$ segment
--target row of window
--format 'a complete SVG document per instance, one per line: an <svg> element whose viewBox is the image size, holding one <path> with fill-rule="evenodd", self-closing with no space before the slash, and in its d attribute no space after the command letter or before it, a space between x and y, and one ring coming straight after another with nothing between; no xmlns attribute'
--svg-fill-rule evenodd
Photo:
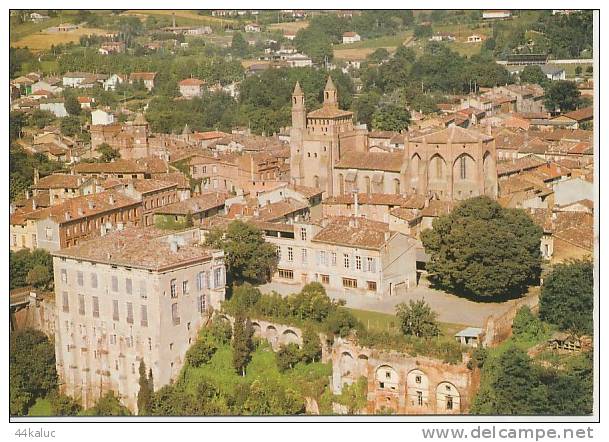
<svg viewBox="0 0 609 442"><path fill-rule="evenodd" d="M372 257L365 257L365 261L361 255L355 255L343 254L343 267L347 269L351 268L357 270L373 273L376 273L376 258ZM337 252L316 251L316 264L326 266L337 266ZM307 264L308 260L308 249L302 247L301 252L301 264ZM294 250L292 246L287 246L287 262L294 262ZM280 261L282 258L282 246L277 246L276 253Z"/></svg>
<svg viewBox="0 0 609 442"><path fill-rule="evenodd" d="M100 318L99 296L91 296L91 313L94 318ZM132 302L125 302L126 318L127 324L134 324L134 307ZM148 314L147 305L140 305L140 326L144 327L148 327ZM87 314L86 310L85 296L82 294L78 294L78 314L82 316ZM120 317L119 300L112 300L112 317L113 321L120 321ZM178 303L173 303L171 307L172 317L172 322L176 325L180 325L180 318L178 312ZM62 292L62 312L69 313L70 309L70 305L68 292ZM206 306L206 302L205 295L199 295L197 299L197 309L199 313L205 312Z"/></svg>
<svg viewBox="0 0 609 442"><path fill-rule="evenodd" d="M293 270L287 269L278 269L277 272L279 278L293 280L294 278L294 274ZM358 283L357 279L342 277L342 286L345 288L358 288ZM368 291L377 291L377 283L374 281L366 281L366 287ZM326 285L330 285L330 275L324 274L320 274L319 277L322 284Z"/></svg>
<svg viewBox="0 0 609 442"><path fill-rule="evenodd" d="M196 282L197 290L200 291L206 288L219 288L225 286L225 275L222 267L218 267L211 272L200 271L196 278ZM88 279L90 288L94 289L98 288L99 284L97 272L91 272ZM138 289L138 293L142 299L147 299L147 289L145 280L139 280ZM132 278L124 278L124 291L129 295L133 294L134 286ZM76 271L76 278L77 285L84 288L85 284L85 276L83 271ZM114 292L119 292L119 279L117 275L111 275L111 290ZM177 279L172 279L170 283L171 298L177 297ZM189 292L189 280L183 280L181 286L182 294L187 295ZM68 281L67 269L60 269L61 282L67 285Z"/></svg>

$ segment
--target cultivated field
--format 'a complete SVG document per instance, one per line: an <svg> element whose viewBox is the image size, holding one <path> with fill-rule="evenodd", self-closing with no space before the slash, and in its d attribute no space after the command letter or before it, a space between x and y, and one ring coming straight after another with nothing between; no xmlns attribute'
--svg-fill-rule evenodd
<svg viewBox="0 0 609 442"><path fill-rule="evenodd" d="M175 14L176 19L186 19L190 23L186 23L182 20L178 25L188 25L193 24L192 22L203 24L215 25L232 23L235 21L229 18L207 16L197 14L196 12L184 10L128 10L122 15L147 16L167 17L171 18Z"/></svg>
<svg viewBox="0 0 609 442"><path fill-rule="evenodd" d="M268 27L269 30L276 30L297 32L301 29L307 28L309 24L308 21L296 21L294 22L286 22L270 24Z"/></svg>
<svg viewBox="0 0 609 442"><path fill-rule="evenodd" d="M109 31L103 29L95 28L80 28L73 31L67 32L61 32L47 33L42 31L28 35L12 43L12 46L17 47L26 47L35 52L49 49L52 46L56 46L60 44L66 44L72 42L78 42L81 36L105 34Z"/></svg>
<svg viewBox="0 0 609 442"><path fill-rule="evenodd" d="M391 53L395 51L397 47L403 44L408 44L412 38L412 32L404 32L393 36L386 36L373 39L367 39L351 44L340 44L334 46L334 57L338 59L362 60L379 48L385 48Z"/></svg>

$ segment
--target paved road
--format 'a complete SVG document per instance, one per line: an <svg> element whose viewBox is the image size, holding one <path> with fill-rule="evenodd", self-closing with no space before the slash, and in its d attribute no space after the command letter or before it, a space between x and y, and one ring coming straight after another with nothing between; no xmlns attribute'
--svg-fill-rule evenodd
<svg viewBox="0 0 609 442"><path fill-rule="evenodd" d="M421 285L403 294L385 298L336 290L327 290L329 296L333 299L345 299L348 307L386 313L394 313L397 304L411 300L424 299L438 315L439 321L482 327L487 317L492 314L500 314L507 310L515 301L509 301L498 303L479 303L471 301L428 287L425 280L421 278ZM283 295L291 294L299 291L302 286L298 284L285 284L272 282L260 287L263 292L274 290Z"/></svg>

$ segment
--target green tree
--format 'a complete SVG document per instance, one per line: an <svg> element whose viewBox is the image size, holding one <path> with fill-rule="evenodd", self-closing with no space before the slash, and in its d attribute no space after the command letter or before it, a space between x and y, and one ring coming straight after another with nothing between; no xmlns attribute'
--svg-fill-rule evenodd
<svg viewBox="0 0 609 442"><path fill-rule="evenodd" d="M349 385L345 384L342 388L341 393L336 400L339 403L347 407L347 413L351 415L358 413L365 409L368 401L367 400L368 382L366 377L362 376L357 379L357 381Z"/></svg>
<svg viewBox="0 0 609 442"><path fill-rule="evenodd" d="M526 352L516 347L511 347L503 353L492 367L486 363L481 387L473 402L471 414L494 415L529 415L548 414L548 389L540 380L538 368L532 364L530 359Z"/></svg>
<svg viewBox="0 0 609 442"><path fill-rule="evenodd" d="M10 415L23 416L38 397L42 398L57 388L57 376L55 364L55 351L54 347L45 334L37 330L27 329L12 333L10 337L9 360L10 408Z"/></svg>
<svg viewBox="0 0 609 442"><path fill-rule="evenodd" d="M354 108L357 121L370 127L372 127L373 116L377 110L377 107L382 96L377 91L370 91L362 94L354 101Z"/></svg>
<svg viewBox="0 0 609 442"><path fill-rule="evenodd" d="M48 283L52 282L53 266L52 256L45 249L38 249L31 251L28 249L23 249L16 252L10 251L9 256L10 288L11 290L15 288L23 287L31 283L27 281L29 272L35 267L41 266L46 268L49 276ZM41 269L36 272L36 276L41 275Z"/></svg>
<svg viewBox="0 0 609 442"><path fill-rule="evenodd" d="M566 80L552 81L545 91L545 96L544 103L547 109L553 112L559 111L563 113L577 109L580 103L580 97L581 93L574 82Z"/></svg>
<svg viewBox="0 0 609 442"><path fill-rule="evenodd" d="M381 107L374 112L372 119L372 126L375 130L390 131L401 131L407 129L410 122L410 112L406 109L402 107L390 104Z"/></svg>
<svg viewBox="0 0 609 442"><path fill-rule="evenodd" d="M194 367L199 367L209 362L217 350L217 346L209 335L204 334L196 341L194 345L190 347L186 354L186 359L189 364Z"/></svg>
<svg viewBox="0 0 609 442"><path fill-rule="evenodd" d="M130 411L120 403L120 401L113 391L109 391L97 401L95 405L91 408L86 410L84 414L88 416L127 416L131 415Z"/></svg>
<svg viewBox="0 0 609 442"><path fill-rule="evenodd" d="M234 32L231 43L231 50L235 56L242 57L246 56L249 51L249 47L247 42L243 36L241 32Z"/></svg>
<svg viewBox="0 0 609 442"><path fill-rule="evenodd" d="M519 340L530 341L536 341L544 337L548 331L548 327L537 317L533 314L528 306L523 306L518 311L512 323L512 329L514 337Z"/></svg>
<svg viewBox="0 0 609 442"><path fill-rule="evenodd" d="M21 111L11 111L9 117L9 140L12 141L16 139L21 137L22 132L22 128L26 125L27 119L25 113Z"/></svg>
<svg viewBox="0 0 609 442"><path fill-rule="evenodd" d="M253 225L237 220L229 224L226 231L216 230L211 232L206 239L206 244L213 247L220 248L225 251L225 261L227 266L229 283L235 282L239 283L243 282L260 283L268 281L276 269L278 259L276 253L275 246L265 241L262 232Z"/></svg>
<svg viewBox="0 0 609 442"><path fill-rule="evenodd" d="M582 73L582 67L578 65L579 66L576 66L575 70L575 74L576 76L580 76Z"/></svg>
<svg viewBox="0 0 609 442"><path fill-rule="evenodd" d="M106 143L101 143L95 150L101 154L99 160L105 163L110 162L116 159L120 159L121 155L118 149L114 149Z"/></svg>
<svg viewBox="0 0 609 442"><path fill-rule="evenodd" d="M251 359L251 354L254 349L253 340L253 328L248 317L247 319L240 315L236 315L233 327L233 366L237 372L244 376L247 365Z"/></svg>
<svg viewBox="0 0 609 442"><path fill-rule="evenodd" d="M52 416L77 416L82 410L82 406L71 397L54 392L49 395L49 397L51 404Z"/></svg>
<svg viewBox="0 0 609 442"><path fill-rule="evenodd" d="M276 353L276 359L277 365L280 371L285 371L294 368L295 365L302 360L302 353L298 345L294 343L291 343L287 345L282 345Z"/></svg>
<svg viewBox="0 0 609 442"><path fill-rule="evenodd" d="M29 115L29 124L38 128L38 129L42 129L46 126L52 123L56 118L54 114L49 111L42 110L36 109Z"/></svg>
<svg viewBox="0 0 609 442"><path fill-rule="evenodd" d="M368 55L367 58L371 63L373 63L377 64L388 59L390 55L387 49L382 47L380 48L375 49L375 51Z"/></svg>
<svg viewBox="0 0 609 442"><path fill-rule="evenodd" d="M418 39L426 39L432 36L433 32L432 27L429 25L416 25L414 29L414 36Z"/></svg>
<svg viewBox="0 0 609 442"><path fill-rule="evenodd" d="M344 338L346 337L355 329L360 325L356 318L347 310L343 308L339 308L333 310L328 316L324 324L325 331L330 335L337 335Z"/></svg>
<svg viewBox="0 0 609 442"><path fill-rule="evenodd" d="M61 133L66 136L73 136L81 132L81 126L80 119L75 116L69 116L61 118L60 127Z"/></svg>
<svg viewBox="0 0 609 442"><path fill-rule="evenodd" d="M302 360L307 363L315 362L320 360L322 355L322 349L320 339L318 333L314 329L309 326L305 326L302 334L303 344L301 352L302 352Z"/></svg>
<svg viewBox="0 0 609 442"><path fill-rule="evenodd" d="M593 263L588 260L579 260L556 265L544 280L541 291L540 298L539 314L541 319L556 325L562 330L574 331L583 334L591 334L593 330L593 319L594 297L593 293L594 281Z"/></svg>
<svg viewBox="0 0 609 442"><path fill-rule="evenodd" d="M396 306L396 314L402 330L405 335L410 335L427 338L439 335L440 331L437 321L437 315L424 300L418 300L416 301L410 300L409 304L401 303Z"/></svg>
<svg viewBox="0 0 609 442"><path fill-rule="evenodd" d="M72 94L65 96L64 105L66 110L70 116L76 116L80 115L82 110L79 102L76 96Z"/></svg>
<svg viewBox="0 0 609 442"><path fill-rule="evenodd" d="M26 278L26 283L38 289L47 290L50 286L53 280L53 276L50 272L48 267L43 265L37 264L32 267L28 272Z"/></svg>
<svg viewBox="0 0 609 442"><path fill-rule="evenodd" d="M545 88L548 84L549 80L542 70L540 66L536 65L530 65L525 67L519 75L520 81L522 83L526 83L537 84Z"/></svg>
<svg viewBox="0 0 609 442"><path fill-rule="evenodd" d="M244 403L240 414L257 416L268 415L296 415L304 412L304 399L294 390L283 386L276 380L270 378L265 380L257 379L249 386L247 397Z"/></svg>
<svg viewBox="0 0 609 442"><path fill-rule="evenodd" d="M147 377L146 367L144 362L142 358L139 365L139 387L137 399L138 415L147 415L150 413L150 409L153 392L152 379Z"/></svg>
<svg viewBox="0 0 609 442"><path fill-rule="evenodd" d="M537 282L541 271L540 241L543 231L533 221L526 212L520 209L505 209L488 197L483 196L469 199L463 202L449 214L438 218L433 223L433 230L425 230L420 234L426 252L431 256L427 266L432 281L440 287L458 294L482 298L491 298L520 295L526 291L528 286Z"/></svg>
<svg viewBox="0 0 609 442"><path fill-rule="evenodd" d="M229 344L232 338L233 333L231 324L228 320L224 319L219 316L215 316L213 320L209 329L210 334L218 344L223 345Z"/></svg>

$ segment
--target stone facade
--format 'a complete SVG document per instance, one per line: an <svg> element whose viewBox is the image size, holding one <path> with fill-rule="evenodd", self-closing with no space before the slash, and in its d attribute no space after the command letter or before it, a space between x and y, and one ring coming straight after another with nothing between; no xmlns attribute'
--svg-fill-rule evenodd
<svg viewBox="0 0 609 442"><path fill-rule="evenodd" d="M332 348L332 364L333 368L332 387L334 394L339 394L345 384L352 384L363 376L368 380L368 402L365 412L369 414L379 413L414 414L467 414L479 383L479 373L467 368L467 361L452 365L433 358L407 355L403 353L383 351L362 347L341 338L336 338Z"/></svg>
<svg viewBox="0 0 609 442"><path fill-rule="evenodd" d="M54 276L57 305L57 319L55 339L57 367L62 392L80 400L84 406L92 406L96 399L110 390L117 393L122 403L133 411L137 411L138 375L139 362L143 360L147 368L152 370L155 390L174 380L183 365L186 352L211 309L217 309L224 298L225 273L223 252L200 247L198 231L192 230L168 236L149 228L119 232L54 254Z"/></svg>
<svg viewBox="0 0 609 442"><path fill-rule="evenodd" d="M431 195L444 200L460 200L479 195L497 196L497 178L495 142L493 137L475 130L453 126L410 139L405 134L404 151L382 152L370 148L370 133L353 125L353 112L339 110L336 86L329 77L324 93L324 102L322 108L306 113L304 94L297 83L292 96L292 126L290 134L290 150L291 181L295 184L320 188L328 197L358 191L367 193Z"/></svg>

